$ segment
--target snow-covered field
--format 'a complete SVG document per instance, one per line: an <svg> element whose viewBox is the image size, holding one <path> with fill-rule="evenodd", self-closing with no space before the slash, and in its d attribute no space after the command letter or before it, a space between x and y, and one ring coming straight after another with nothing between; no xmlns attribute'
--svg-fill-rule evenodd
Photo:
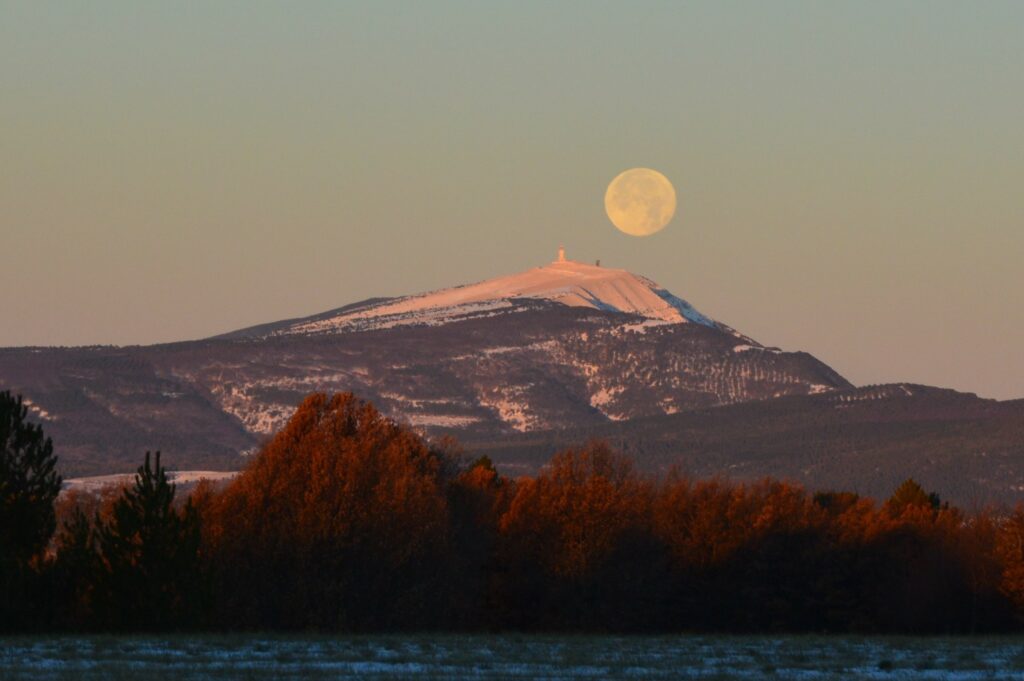
<svg viewBox="0 0 1024 681"><path fill-rule="evenodd" d="M645 637L477 635L422 635L354 637L99 637L95 638L55 637L0 639L0 679L177 679L657 679L877 679L926 680L1024 679L1024 639L1010 638L703 637L699 636Z"/></svg>

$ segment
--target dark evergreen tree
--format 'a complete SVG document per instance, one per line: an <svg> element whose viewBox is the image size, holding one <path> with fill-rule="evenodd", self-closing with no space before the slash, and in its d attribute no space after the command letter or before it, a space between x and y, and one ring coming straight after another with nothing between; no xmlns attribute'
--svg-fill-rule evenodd
<svg viewBox="0 0 1024 681"><path fill-rule="evenodd" d="M88 629L94 622L94 592L102 567L97 550L94 528L98 520L91 520L80 508L76 508L70 518L64 522L58 536L58 552L50 571L52 601L50 609L53 613L53 624L62 629Z"/></svg>
<svg viewBox="0 0 1024 681"><path fill-rule="evenodd" d="M144 463L137 471L134 482L114 504L109 518L99 522L96 528L96 542L102 566L99 592L94 599L94 607L100 625L110 628L136 630L166 630L197 624L202 613L205 594L199 560L200 528L198 515L190 500L180 512L174 508L175 486L169 482L158 451L152 462L148 451Z"/></svg>
<svg viewBox="0 0 1024 681"><path fill-rule="evenodd" d="M894 492L886 504L892 513L897 514L910 507L921 507L937 510L943 505L937 493L927 493L915 480L907 478Z"/></svg>
<svg viewBox="0 0 1024 681"><path fill-rule="evenodd" d="M61 479L55 470L57 461L51 440L45 437L40 426L27 421L27 408L20 397L14 398L9 391L0 393L0 628L13 631L26 626L33 612L31 605L33 589L37 586L31 562L39 559L46 548L56 528L54 502L61 488Z"/></svg>

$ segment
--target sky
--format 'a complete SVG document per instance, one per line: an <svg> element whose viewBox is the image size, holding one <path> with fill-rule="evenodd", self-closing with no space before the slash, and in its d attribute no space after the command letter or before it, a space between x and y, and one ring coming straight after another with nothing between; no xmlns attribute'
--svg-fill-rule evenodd
<svg viewBox="0 0 1024 681"><path fill-rule="evenodd" d="M950 387L994 398L1024 398L1024 3L1014 2L467 2L46 2L0 1L0 346L154 343L205 337L245 326L314 313L373 296L408 294L512 273L549 262L563 243L571 257L646 275L710 315L765 344L810 352L857 384L907 381ZM619 233L604 215L603 192L614 175L635 165L657 169L673 181L679 205L674 220L657 235L639 239Z"/></svg>

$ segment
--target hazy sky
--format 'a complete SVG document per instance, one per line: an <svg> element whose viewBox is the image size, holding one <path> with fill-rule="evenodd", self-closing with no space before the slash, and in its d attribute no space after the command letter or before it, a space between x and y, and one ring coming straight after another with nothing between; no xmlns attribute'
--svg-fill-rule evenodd
<svg viewBox="0 0 1024 681"><path fill-rule="evenodd" d="M0 345L146 343L202 337L257 323L313 313L372 296L411 293L518 271L550 261L561 242L572 256L645 274L714 317L767 344L810 351L858 384L906 380L952 387L994 397L1024 397L1024 2L945 2L467 3L53 2L0 2ZM675 183L680 209L666 230L644 240L621 235L603 215L603 194L609 179L632 165L656 168Z"/></svg>

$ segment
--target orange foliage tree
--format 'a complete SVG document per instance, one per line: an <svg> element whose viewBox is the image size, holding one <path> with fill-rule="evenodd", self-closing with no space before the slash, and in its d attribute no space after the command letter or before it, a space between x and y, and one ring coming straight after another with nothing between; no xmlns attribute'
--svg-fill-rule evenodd
<svg viewBox="0 0 1024 681"><path fill-rule="evenodd" d="M823 562L826 558L825 511L811 500L801 487L770 480L749 484L737 484L716 480L695 482L673 475L661 486L652 508L656 536L666 544L671 555L675 585L670 597L680 626L742 629L771 628L795 619L820 628L821 592L828 589L815 581L830 573Z"/></svg>
<svg viewBox="0 0 1024 681"><path fill-rule="evenodd" d="M1024 504L1019 504L1003 521L998 527L996 536L997 552L1001 567L1000 590L1011 602L1015 607L1018 622L1024 622Z"/></svg>
<svg viewBox="0 0 1024 681"><path fill-rule="evenodd" d="M650 534L651 485L637 475L630 461L599 441L577 449L571 448L555 455L546 470L537 478L522 480L500 525L504 574L499 583L501 606L516 626L630 628L656 627L649 604L660 599L666 564L663 549Z"/></svg>
<svg viewBox="0 0 1024 681"><path fill-rule="evenodd" d="M332 396L313 394L303 402L286 426L258 453L248 468L222 493L203 499L204 543L217 574L217 583L226 624L245 628L264 627L371 629L419 626L435 615L441 598L448 523L443 458L411 431L383 417L374 407L347 393Z"/></svg>

